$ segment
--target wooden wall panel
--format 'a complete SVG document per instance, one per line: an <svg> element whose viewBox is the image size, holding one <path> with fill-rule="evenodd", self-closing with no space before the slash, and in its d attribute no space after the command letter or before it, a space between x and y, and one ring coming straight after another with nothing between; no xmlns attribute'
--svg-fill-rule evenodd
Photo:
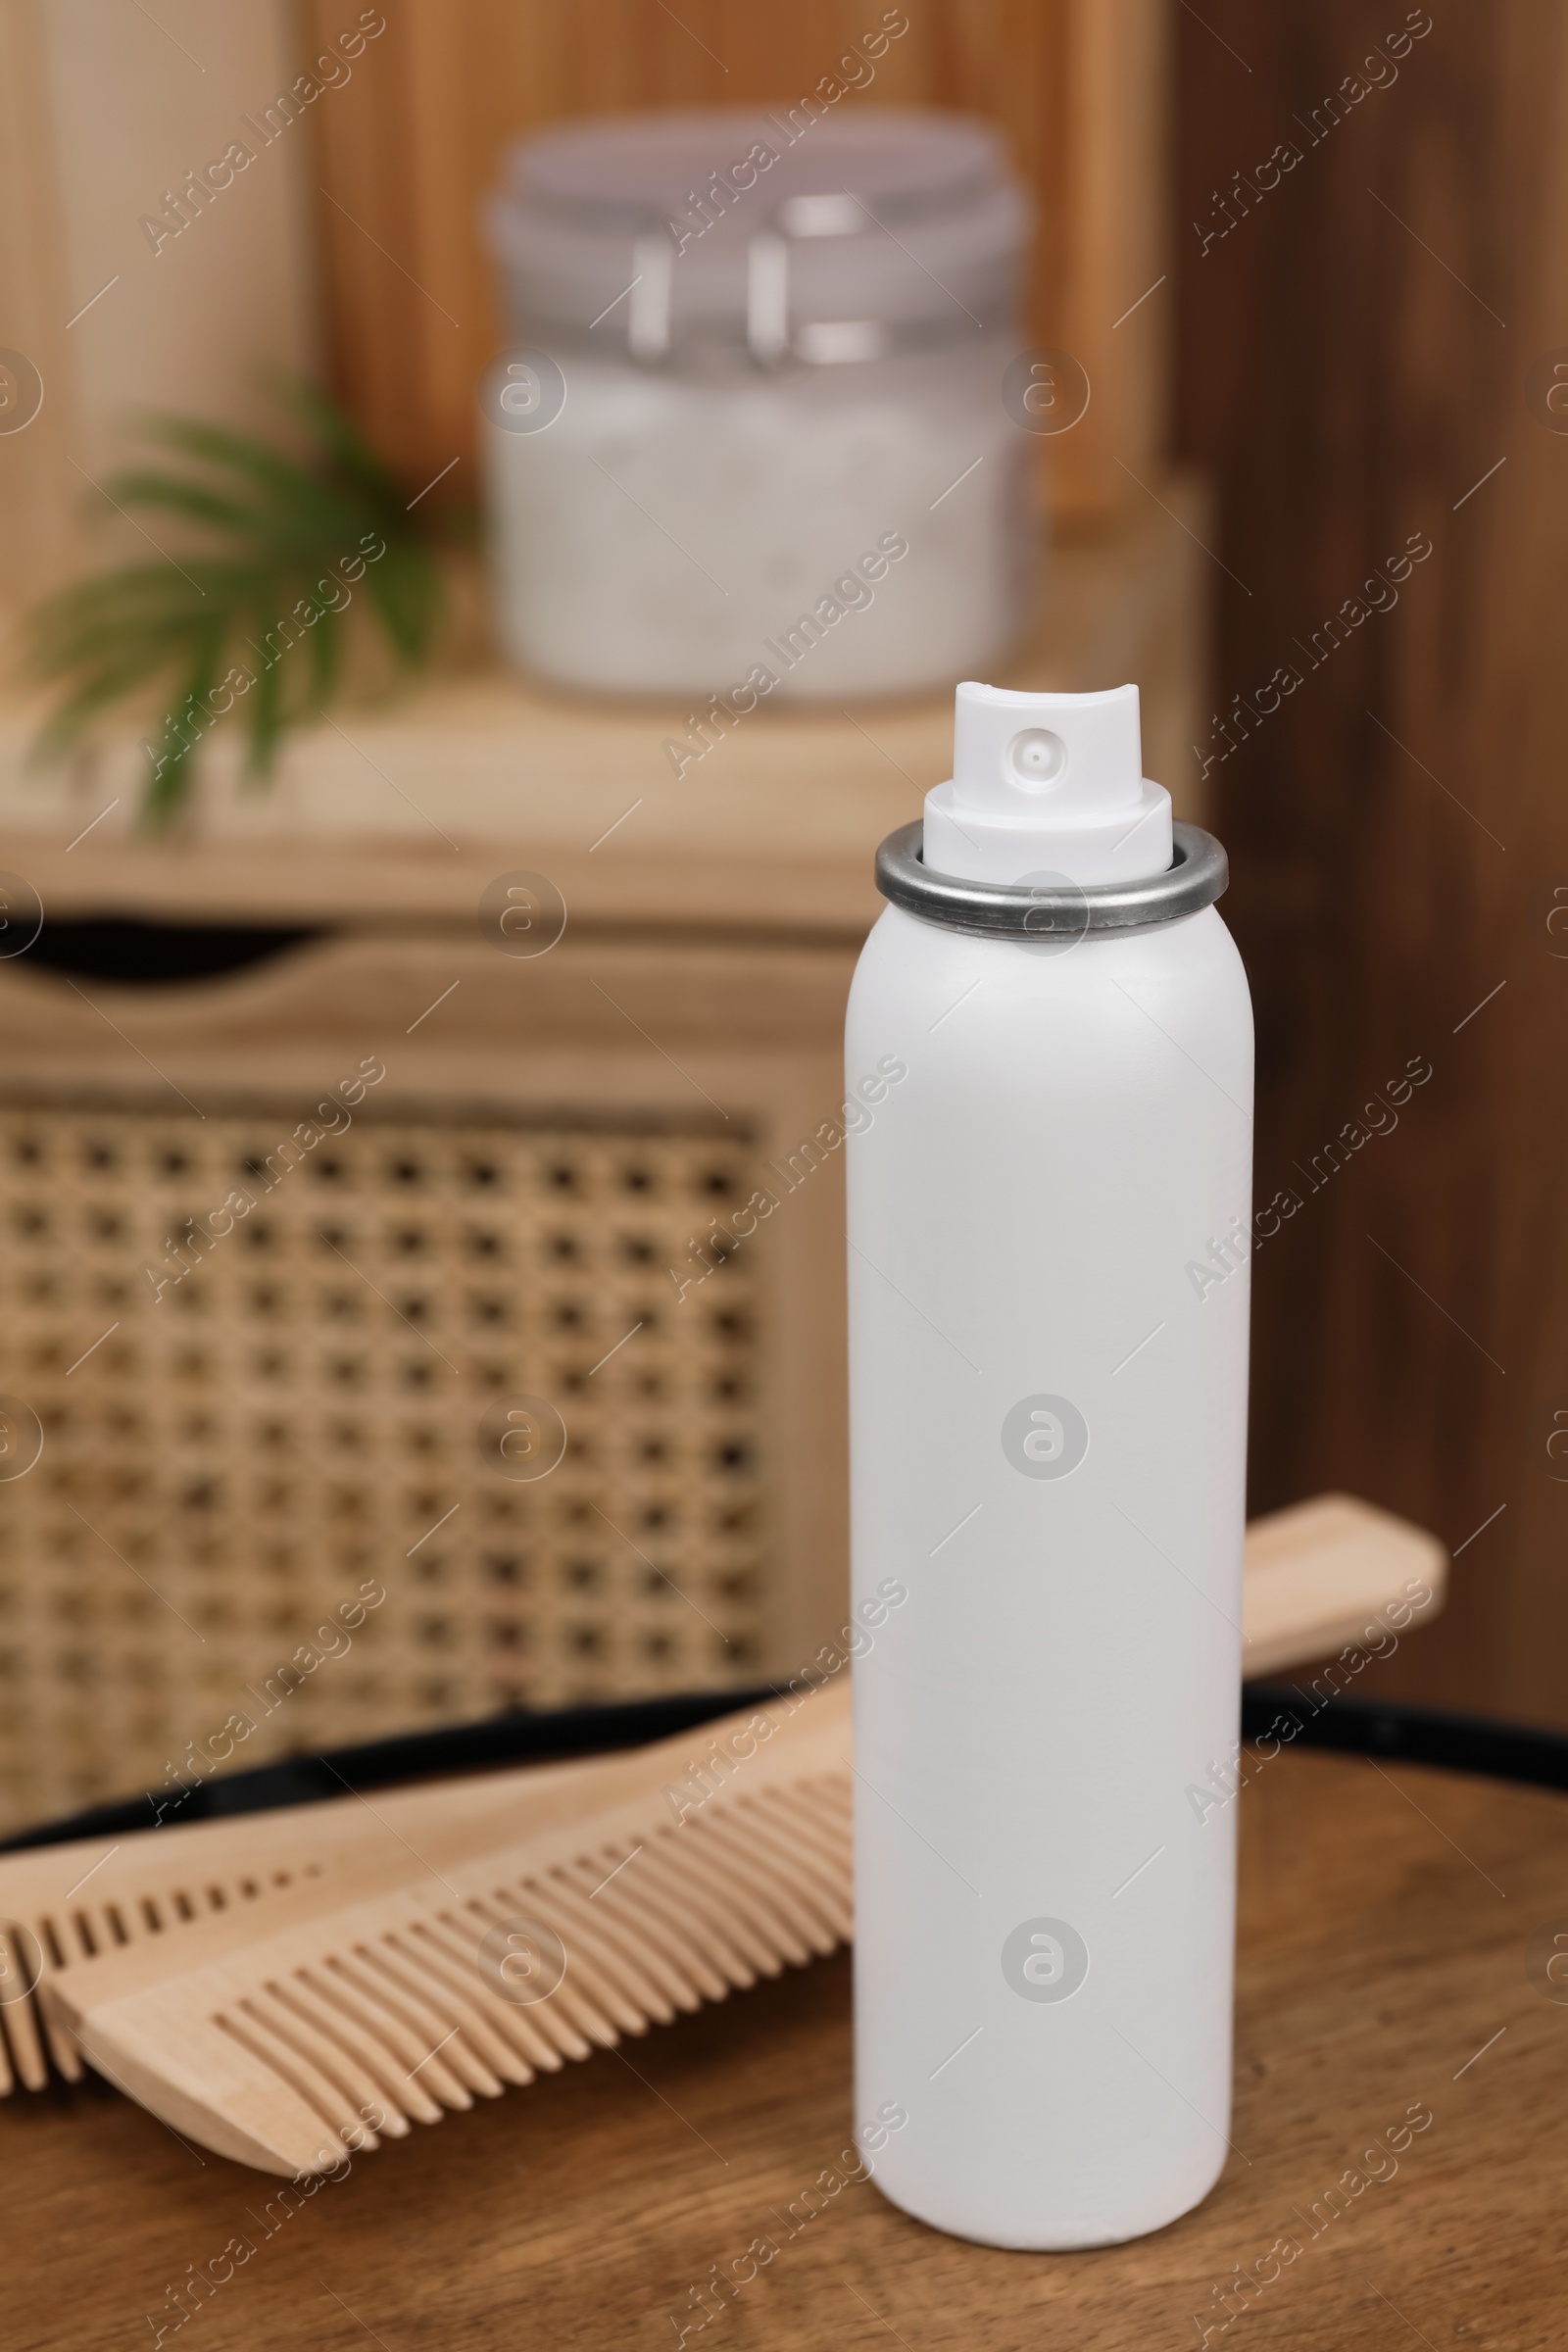
<svg viewBox="0 0 1568 2352"><path fill-rule="evenodd" d="M24 352L44 380L46 402L28 425L0 433L0 516L4 519L8 575L0 584L0 611L52 587L80 561L83 539L76 483L66 453L77 423L66 369L61 223L45 193L55 185L57 166L44 95L46 84L43 33L35 12L21 0L0 3L0 279L6 290L4 347Z"/></svg>
<svg viewBox="0 0 1568 2352"><path fill-rule="evenodd" d="M1568 611L1568 436L1548 426L1532 371L1568 337L1568 18L1544 0L1430 14L1428 32L1313 139L1313 115L1406 13L1347 0L1216 1L1181 31L1181 435L1219 478L1217 709L1239 715L1201 743L1235 877L1226 909L1249 962L1260 1020L1257 1198L1294 1185L1302 1206L1256 1256L1252 1510L1342 1484L1429 1525L1458 1551L1448 1614L1380 1670L1379 1685L1450 1703L1568 1723L1568 1488L1545 1447L1551 1411L1568 1408L1567 967L1545 932L1546 892L1568 873L1563 617ZM1409 533L1433 543L1390 611L1363 619L1314 667L1305 645ZM1412 1055L1433 1067L1392 1129L1353 1148L1314 1188L1313 1160ZM1243 707L1284 662L1302 683L1263 718ZM1256 193L1256 168L1288 136L1302 156L1275 188ZM1250 174L1227 231L1213 197Z"/></svg>
<svg viewBox="0 0 1568 2352"><path fill-rule="evenodd" d="M750 0L693 0L676 14L651 0L386 0L387 29L360 59L353 81L316 112L324 284L333 366L342 392L411 478L423 484L456 457L471 462L475 382L502 337L492 270L476 224L509 141L550 121L634 107L770 103L808 91L883 13L874 0L808 0L787 11L761 11ZM1088 416L1049 451L1058 513L1101 514L1133 493L1116 458L1144 475L1161 449L1169 291L1163 288L1119 326L1113 323L1165 268L1169 0L946 0L908 10L908 28L877 63L875 80L842 105L924 104L973 111L1000 122L1039 206L1029 331L1080 358L1096 389ZM338 30L340 0L303 0L308 50Z"/></svg>
<svg viewBox="0 0 1568 2352"><path fill-rule="evenodd" d="M0 624L82 567L145 560L148 540L91 485L148 455L135 427L149 410L176 410L238 429L276 429L276 411L257 378L266 362L297 372L317 365L303 134L273 150L235 194L156 244L143 222L162 217L160 193L195 165L221 156L248 110L297 72L298 26L293 0L180 0L177 35L144 9L103 10L92 0L0 0L0 347L21 352L42 384L42 410L19 428L17 409L0 415Z"/></svg>

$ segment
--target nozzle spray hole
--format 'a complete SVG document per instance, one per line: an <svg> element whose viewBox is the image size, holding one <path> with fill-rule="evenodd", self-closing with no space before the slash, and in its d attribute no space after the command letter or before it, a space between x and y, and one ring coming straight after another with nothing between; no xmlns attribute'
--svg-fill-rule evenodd
<svg viewBox="0 0 1568 2352"><path fill-rule="evenodd" d="M1028 729L1016 735L1007 747L1006 760L1012 778L1027 787L1040 788L1052 783L1064 771L1068 759L1067 746L1058 735L1048 729Z"/></svg>

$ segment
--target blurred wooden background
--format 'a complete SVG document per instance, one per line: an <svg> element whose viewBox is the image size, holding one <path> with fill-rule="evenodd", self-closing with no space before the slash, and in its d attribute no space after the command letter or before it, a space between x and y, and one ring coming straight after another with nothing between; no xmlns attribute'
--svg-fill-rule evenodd
<svg viewBox="0 0 1568 2352"><path fill-rule="evenodd" d="M1 860L42 893L53 925L108 915L330 925L337 935L246 981L101 993L34 963L3 979L9 1086L42 1076L54 1108L0 1100L0 1152L16 1159L0 1208L34 1244L0 1266L20 1295L0 1353L51 1433L49 1463L1 1517L0 1671L12 1674L11 1802L38 1811L150 1777L247 1677L267 1691L274 1643L375 1553L390 1598L353 1669L316 1687L333 1723L363 1734L495 1704L791 1671L843 1622L843 1250L836 1162L770 1240L672 1326L667 1265L684 1265L695 1200L741 1184L686 1132L720 1104L757 1158L793 1152L838 1099L842 1006L854 954L875 910L870 853L949 760L952 699L760 724L724 755L728 791L671 778L660 739L683 719L543 699L460 658L419 696L301 736L265 802L217 782L196 840L134 841L133 743L108 750L79 811L24 774L25 724L0 710ZM857 79L834 113L892 102L965 107L996 119L1037 197L1036 271L1019 339L1067 347L1095 387L1076 429L1045 446L1054 513L1075 526L1009 674L1081 689L1136 675L1154 773L1172 774L1198 719L1205 618L1202 484L1168 477L1170 0L996 0L914 11L815 1L792 15L654 0L388 2L360 12L335 0L168 0L100 27L85 0L0 0L20 201L0 229L28 261L33 223L59 224L70 266L18 271L17 345L36 354L54 442L0 435L0 502L47 457L50 496L18 507L27 588L137 535L101 491L103 535L78 531L76 511L129 451L139 404L251 421L258 362L319 359L409 485L472 505L475 382L502 340L495 275L478 221L512 140L546 121L640 104L795 104ZM279 1102L327 1049L314 1026L289 1045L299 1006L363 1025L393 995L384 1137L367 1125L216 1269L180 1290L179 1338L136 1278L127 1236L182 1229L274 1133ZM504 1391L562 1387L593 1491L508 1494L471 1438L494 1369ZM571 904L571 935L545 965L505 965L473 926L485 885L525 865L545 869ZM186 158L220 155L238 123L266 157L171 233ZM466 1200L482 1170L502 1224L422 1226L403 1209L421 1189ZM127 1562L186 1623L172 1649L125 1619ZM718 1351L684 1386L645 1356L656 1334L692 1327ZM469 1264L529 1233L541 1263L476 1290ZM412 1409L435 1352L447 1366L450 1430ZM257 1727L259 1744L319 1740L303 1700ZM543 1322L517 1357L481 1356L481 1334L513 1330L524 1302ZM218 1067L226 1099L196 1144L165 1126L204 1101ZM564 1210L576 1191L635 1204L636 1230ZM237 994L253 1008L242 1050L217 1035ZM361 1356L336 1344L359 1310L382 1336ZM441 1234L455 1265L405 1288ZM609 1332L620 1271L644 1287ZM175 1418L156 1431L123 1401L133 1393ZM765 1005L777 1052L743 1017ZM345 1256L377 1296L342 1289ZM694 1528L729 1546L698 1562ZM183 1333L220 1334L224 1363ZM450 1486L424 1511L431 1463ZM383 1437L396 1468L367 1467Z"/></svg>
<svg viewBox="0 0 1568 2352"><path fill-rule="evenodd" d="M966 110L998 122L1038 204L1031 328L1040 342L1068 349L1087 369L1095 392L1084 420L1053 447L1053 500L1059 514L1101 513L1136 494L1115 459L1144 475L1164 441L1168 294L1116 320L1166 270L1170 10L1164 0L954 0L886 11L878 0L804 0L789 9L759 9L753 0L691 0L676 13L646 0L402 0L355 78L316 113L322 179L318 214L333 368L344 396L410 477L424 482L474 448L475 382L503 341L493 267L475 232L478 214L512 140L554 120L637 107L769 104L812 90L867 31L906 23L874 65L874 78L836 102L838 117L864 105L932 105ZM313 46L329 43L345 19L341 0L304 0Z"/></svg>
<svg viewBox="0 0 1568 2352"><path fill-rule="evenodd" d="M1222 624L1212 676L1216 720L1168 784L1188 798L1201 768L1234 866L1226 911L1247 956L1260 1018L1258 1201L1294 1188L1301 1206L1257 1255L1252 1509L1341 1484L1428 1524L1459 1552L1448 1617L1380 1671L1379 1689L1568 1722L1568 1485L1546 1443L1568 1396L1558 1044L1568 968L1545 925L1553 884L1568 886L1568 827L1553 756L1562 737L1566 435L1544 404L1544 368L1568 350L1568 23L1549 0L1458 12L1323 0L945 0L916 10L850 105L966 105L1001 122L1040 202L1032 336L1075 351L1096 383L1083 423L1051 449L1058 513L1102 517L1161 461L1163 347L1177 321L1177 454L1209 469L1221 511L1180 542L1206 567ZM724 0L584 0L566 9L480 0L401 0L349 81L308 118L322 310L336 381L416 483L470 450L473 378L499 339L493 278L472 224L507 139L547 119L633 104L793 100L884 14L813 0L785 15ZM215 409L169 321L213 318L237 281L276 349L258 208L285 196L277 173L172 256L137 252L136 216L162 179L129 139L141 103L100 107L128 142L122 176L67 252L69 295L34 331L52 227L35 191L47 181L67 221L98 113L45 172L39 8L0 0L11 81L3 87L14 342L34 353L53 390L36 428L0 446L0 485L26 547L12 575L41 580L65 506L113 452L87 429L113 388ZM215 53L188 69L212 137L282 71L248 49L223 83ZM1388 611L1364 612L1330 653L1307 650L1413 533L1432 543ZM1413 1058L1432 1065L1427 1083L1367 1136L1364 1106ZM356 12L300 0L301 64ZM1302 679L1276 710L1258 716L1258 692L1287 664ZM172 70L147 30L149 89ZM1173 73L1175 159L1160 126Z"/></svg>
<svg viewBox="0 0 1568 2352"><path fill-rule="evenodd" d="M1379 1690L1560 1723L1568 1719L1568 1463L1545 1450L1554 1410L1568 1431L1568 1232L1562 1066L1568 969L1544 925L1552 878L1568 881L1563 631L1568 603L1568 434L1547 427L1538 364L1568 340L1568 18L1544 0L1434 12L1393 79L1365 59L1406 14L1350 0L1205 0L1202 22L1182 13L1179 69L1180 444L1214 470L1220 506L1215 704L1222 713L1294 662L1304 683L1209 772L1235 880L1224 908L1248 959L1260 1024L1257 1200L1294 1185L1303 1205L1256 1258L1252 1510L1341 1483L1424 1522L1459 1550L1447 1617L1379 1675ZM1434 543L1389 611L1366 619L1313 670L1301 645L1414 532ZM1410 1055L1431 1060L1431 1081L1314 1193L1302 1172ZM1257 169L1287 139L1302 159L1260 195Z"/></svg>

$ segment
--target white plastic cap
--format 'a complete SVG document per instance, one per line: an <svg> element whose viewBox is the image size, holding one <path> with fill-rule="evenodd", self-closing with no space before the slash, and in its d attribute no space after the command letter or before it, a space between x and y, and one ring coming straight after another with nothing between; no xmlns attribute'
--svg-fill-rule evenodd
<svg viewBox="0 0 1568 2352"><path fill-rule="evenodd" d="M1139 691L1135 685L1089 693L1028 693L965 681L956 689L954 778L927 793L922 857L928 869L965 879L1011 882L1055 872L1083 885L1148 879L1169 868L1173 856L1170 795L1142 774Z"/></svg>

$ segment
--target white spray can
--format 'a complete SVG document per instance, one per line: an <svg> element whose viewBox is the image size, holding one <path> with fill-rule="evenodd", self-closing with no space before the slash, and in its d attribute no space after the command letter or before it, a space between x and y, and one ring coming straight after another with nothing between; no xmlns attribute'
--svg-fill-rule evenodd
<svg viewBox="0 0 1568 2352"><path fill-rule="evenodd" d="M1003 2247L1068 2250L1152 2231L1200 2202L1219 2176L1229 2145L1236 1806L1227 1801L1239 1729L1252 1094L1252 1019L1241 958L1213 905L1227 881L1224 853L1143 776L1137 690L1031 695L965 683L957 689L954 776L878 854L885 909L858 962L848 1014L848 1094L869 1109L848 1146L854 1589L866 1642L855 1669L858 2115L907 2114L877 2158L877 2182L894 2202L934 2227Z"/></svg>

